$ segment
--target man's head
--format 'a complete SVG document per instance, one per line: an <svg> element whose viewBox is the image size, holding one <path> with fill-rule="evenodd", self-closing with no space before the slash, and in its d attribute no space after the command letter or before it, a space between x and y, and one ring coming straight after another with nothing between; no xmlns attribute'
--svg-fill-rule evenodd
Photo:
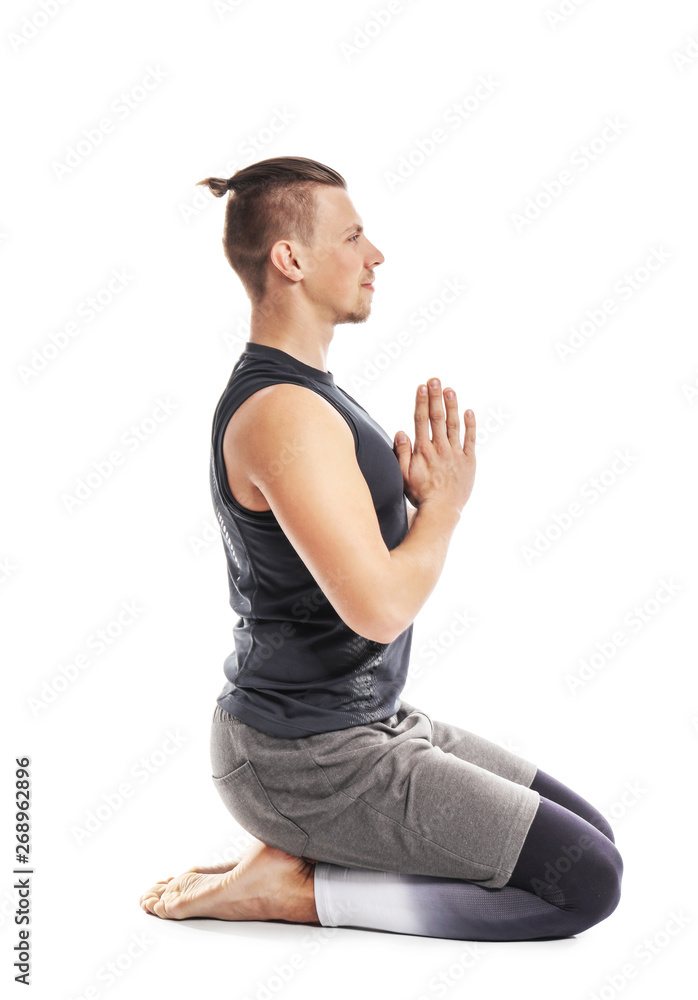
<svg viewBox="0 0 698 1000"><path fill-rule="evenodd" d="M366 238L361 222L348 195L344 178L330 167L302 157L278 157L261 161L237 171L228 181L210 177L202 181L218 198L230 190L226 211L223 242L226 259L240 279L254 307L263 313L290 294L302 297L315 315L332 323L361 322L369 316L372 292L365 285L373 280L375 267L385 258Z"/></svg>

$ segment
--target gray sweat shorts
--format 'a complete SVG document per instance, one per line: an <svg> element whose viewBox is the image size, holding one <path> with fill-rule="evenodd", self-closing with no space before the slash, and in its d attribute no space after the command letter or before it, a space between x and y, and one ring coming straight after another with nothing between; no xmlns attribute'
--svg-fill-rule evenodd
<svg viewBox="0 0 698 1000"><path fill-rule="evenodd" d="M508 882L536 812L541 796L529 788L537 771L536 765L488 740L449 723L433 720L424 712L403 700L397 713L383 721L297 738L283 738L262 732L216 706L212 717L210 750L213 782L231 816L253 837L293 855L348 867L471 880L487 888L500 888Z"/></svg>

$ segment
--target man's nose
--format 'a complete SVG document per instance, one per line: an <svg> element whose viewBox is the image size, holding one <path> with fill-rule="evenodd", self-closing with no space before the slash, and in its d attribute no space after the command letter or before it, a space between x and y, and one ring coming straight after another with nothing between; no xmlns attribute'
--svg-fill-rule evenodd
<svg viewBox="0 0 698 1000"><path fill-rule="evenodd" d="M367 262L370 261L369 267L378 265L384 262L385 259L383 254L371 243L371 250L367 257Z"/></svg>

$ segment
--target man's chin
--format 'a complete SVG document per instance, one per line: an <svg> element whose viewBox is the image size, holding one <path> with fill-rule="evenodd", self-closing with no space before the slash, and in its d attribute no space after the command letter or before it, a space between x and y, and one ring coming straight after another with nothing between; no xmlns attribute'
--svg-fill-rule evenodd
<svg viewBox="0 0 698 1000"><path fill-rule="evenodd" d="M345 313L335 320L336 325L346 324L350 323L355 324L366 322L370 315L370 308Z"/></svg>

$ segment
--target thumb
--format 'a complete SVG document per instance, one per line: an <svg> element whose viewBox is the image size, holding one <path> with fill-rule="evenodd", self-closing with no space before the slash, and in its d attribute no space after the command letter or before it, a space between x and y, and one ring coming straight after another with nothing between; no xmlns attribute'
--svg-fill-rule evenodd
<svg viewBox="0 0 698 1000"><path fill-rule="evenodd" d="M395 436L394 450L397 457L404 477L407 479L411 454L411 444L407 435L403 431L398 431Z"/></svg>

